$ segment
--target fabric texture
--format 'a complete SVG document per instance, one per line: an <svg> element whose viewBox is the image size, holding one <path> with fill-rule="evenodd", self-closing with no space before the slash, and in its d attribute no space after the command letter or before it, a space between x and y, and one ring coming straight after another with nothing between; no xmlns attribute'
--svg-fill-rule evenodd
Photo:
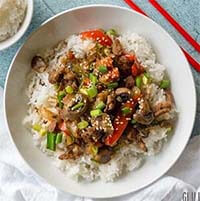
<svg viewBox="0 0 200 201"><path fill-rule="evenodd" d="M60 191L46 183L43 179L39 178L25 163L12 143L6 130L4 117L3 116L3 91L0 87L0 201L49 201L47 200L56 201L131 201L178 201L183 200L186 195L192 195L192 192L200 192L200 168L199 170L200 162L200 136L193 137L182 155L175 165L169 170L167 174L153 184L137 192L116 198L110 199L93 199L74 196Z"/></svg>

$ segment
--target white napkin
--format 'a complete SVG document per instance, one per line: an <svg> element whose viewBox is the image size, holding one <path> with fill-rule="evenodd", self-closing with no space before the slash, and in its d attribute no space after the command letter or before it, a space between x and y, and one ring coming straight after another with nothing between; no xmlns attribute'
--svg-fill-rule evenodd
<svg viewBox="0 0 200 201"><path fill-rule="evenodd" d="M177 162L165 176L153 184L142 190L121 197L110 199L95 199L78 197L62 192L51 186L41 179L36 176L26 165L12 144L7 134L4 122L2 104L3 91L0 87L0 201L96 201L100 200L107 201L179 201L181 200L186 201L192 200L193 192L197 192L200 191L200 151L200 136L197 136L191 139L185 151ZM188 195L190 197L186 199Z"/></svg>

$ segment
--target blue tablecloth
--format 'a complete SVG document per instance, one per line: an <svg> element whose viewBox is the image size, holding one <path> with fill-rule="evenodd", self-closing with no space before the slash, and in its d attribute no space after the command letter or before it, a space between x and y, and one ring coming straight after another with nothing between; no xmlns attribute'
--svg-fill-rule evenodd
<svg viewBox="0 0 200 201"><path fill-rule="evenodd" d="M128 7L122 0L34 0L34 13L31 25L25 35L21 39L21 40L11 47L3 51L0 51L0 86L4 87L5 80L9 65L11 61L17 50L24 41L32 31L36 29L39 25L47 19L55 14L67 9L83 5L92 4L110 4ZM174 1L164 0L158 0L175 18L179 22L180 22L197 41L200 42L200 0L178 0ZM193 56L200 61L200 54L194 50L176 30L148 3L148 0L134 0L142 9L157 22L165 28L177 42L177 43L183 47ZM200 98L198 98L198 105L197 112L196 121L193 132L193 135L198 135L200 128ZM200 97L200 74L192 69L194 77L197 90L197 97Z"/></svg>

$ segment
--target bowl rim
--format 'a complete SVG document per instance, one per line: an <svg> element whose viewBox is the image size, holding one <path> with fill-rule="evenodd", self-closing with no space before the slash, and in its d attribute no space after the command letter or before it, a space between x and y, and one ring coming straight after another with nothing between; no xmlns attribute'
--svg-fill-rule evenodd
<svg viewBox="0 0 200 201"><path fill-rule="evenodd" d="M89 196L87 194L87 197L92 198L101 198L99 199L108 198L113 198L125 195L134 192L136 192L147 187L155 182L166 174L174 165L180 157L187 145L191 136L194 126L197 109L197 94L193 75L189 64L186 58L181 49L177 43L163 27L150 18L139 13L129 8L116 5L106 4L90 4L92 5L88 5L80 6L62 11L46 20L35 30L30 34L17 51L14 57L13 58L11 63L6 77L4 94L3 105L4 116L9 137L20 156L33 173L34 173L40 178L44 181L51 185L53 187L65 193L69 193L72 195L85 197L86 195L81 193L69 192L65 191L65 189L56 186L51 182L50 182L31 167L31 164L24 159L17 147L12 136L8 123L8 121L6 109L6 98L9 76L16 58L21 50L24 46L27 41L37 32L38 32L41 27L45 25L50 21L66 13L77 10L87 8L93 7L95 8L102 7L106 7L120 9L130 12L132 12L136 14L141 16L152 23L153 23L158 26L162 31L171 41L177 45L177 51L179 51L182 55L188 67L187 66L188 76L189 76L192 83L192 90L194 94L193 116L191 116L192 122L189 129L190 133L185 141L185 142L179 154L177 154L173 161L170 164L163 172L146 184L145 184L136 190L129 190L121 192L116 193L106 197L102 195L100 197L99 195L93 196L95 195Z"/></svg>
<svg viewBox="0 0 200 201"><path fill-rule="evenodd" d="M27 30L32 20L34 8L34 0L26 0L27 4L26 12L22 23L16 33L10 37L0 42L0 51L4 50L8 48L14 44L18 41L20 40Z"/></svg>

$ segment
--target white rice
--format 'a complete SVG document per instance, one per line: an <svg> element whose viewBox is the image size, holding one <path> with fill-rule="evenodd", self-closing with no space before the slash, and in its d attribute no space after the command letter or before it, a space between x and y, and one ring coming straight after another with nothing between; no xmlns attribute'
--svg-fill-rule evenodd
<svg viewBox="0 0 200 201"><path fill-rule="evenodd" d="M27 4L26 0L0 0L0 41L2 41L14 35L18 30L20 26L23 21L26 11Z"/></svg>
<svg viewBox="0 0 200 201"><path fill-rule="evenodd" d="M144 141L148 149L148 153L145 153L134 144L131 144L120 149L116 154L113 159L106 164L98 164L90 160L89 156L85 155L76 160L59 160L58 156L65 152L61 149L63 145L61 143L55 152L46 149L46 136L42 137L36 132L32 130L34 142L42 151L55 158L55 162L57 167L64 171L65 174L69 177L77 180L84 179L88 181L92 181L97 179L101 179L106 182L113 181L118 177L125 172L131 171L139 167L146 155L153 155L160 151L161 147L167 136L167 129L157 126ZM39 108L42 106L52 109L47 103L48 97L56 94L55 89L48 81L47 73L35 73L30 75L29 82L28 92L29 103L28 101L29 108L28 113L24 121L28 128L29 126L35 123L43 124L45 128L48 124L43 123L38 112L35 108ZM120 40L124 48L128 51L133 51L139 59L145 66L146 70L148 71L155 81L159 81L163 79L165 68L160 64L156 63L156 57L150 44L142 37L134 33L126 33L119 37ZM48 51L46 55L50 61L50 68L55 68L56 64L59 64L59 57L66 52L70 50L74 53L76 58L83 58L93 46L93 42L89 40L82 40L78 35L73 35L66 39L67 43L62 41L61 44L54 49L52 54L52 50ZM165 92L155 84L152 84L146 89L150 95L150 102L151 106L166 100ZM51 56L54 52L55 58L51 60ZM76 125L73 125L74 129L76 129ZM173 115L168 117L170 118L174 115Z"/></svg>

